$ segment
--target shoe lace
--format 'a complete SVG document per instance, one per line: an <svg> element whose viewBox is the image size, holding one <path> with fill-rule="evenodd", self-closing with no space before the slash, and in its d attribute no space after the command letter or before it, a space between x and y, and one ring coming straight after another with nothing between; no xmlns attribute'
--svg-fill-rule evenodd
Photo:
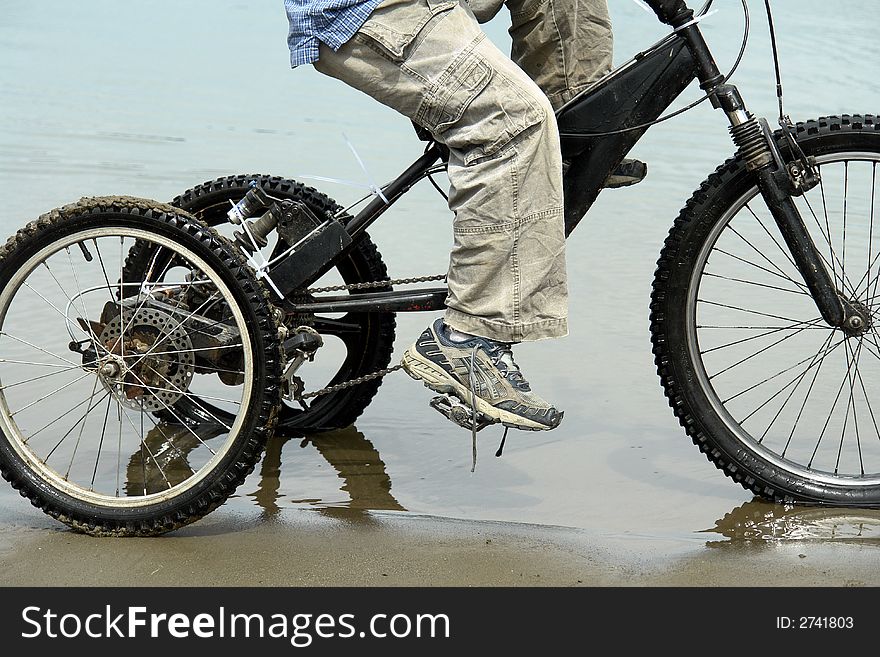
<svg viewBox="0 0 880 657"><path fill-rule="evenodd" d="M475 345L472 350L469 361L469 385L471 396L472 423L471 427L472 431L472 464L471 473L475 471L477 456L477 410L475 378L474 375L476 354L480 345Z"/></svg>
<svg viewBox="0 0 880 657"><path fill-rule="evenodd" d="M471 419L472 441L472 464L471 473L475 471L477 456L477 416L478 414L476 389L474 373L475 369L476 355L480 345L475 345L472 350L469 361L469 373L468 380L471 397L471 407L472 415ZM519 376L528 389L528 384L522 376L518 368L512 359L512 353L508 344L505 353L510 355L510 361L516 369L513 373ZM501 442L495 456L500 458L505 443L509 427L505 426ZM505 372L501 372L506 376L509 375Z"/></svg>
<svg viewBox="0 0 880 657"><path fill-rule="evenodd" d="M531 388L513 357L511 345L507 343L498 342L494 342L489 351L490 358L501 374L515 387L526 392L530 392Z"/></svg>

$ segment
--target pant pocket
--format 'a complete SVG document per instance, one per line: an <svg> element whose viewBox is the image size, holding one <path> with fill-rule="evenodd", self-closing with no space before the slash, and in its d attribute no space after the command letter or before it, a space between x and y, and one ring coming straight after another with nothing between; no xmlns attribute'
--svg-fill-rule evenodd
<svg viewBox="0 0 880 657"><path fill-rule="evenodd" d="M492 77L493 71L489 64L469 48L459 55L431 85L417 117L416 121L436 135L447 132L451 127L459 123L465 112L479 93L483 91ZM453 144L447 144L453 147L458 147ZM444 141L449 136L445 134Z"/></svg>
<svg viewBox="0 0 880 657"><path fill-rule="evenodd" d="M384 0L359 29L358 34L367 37L366 43L393 61L400 62L405 61L407 47L413 42L418 34L435 15L453 8L458 4L455 0Z"/></svg>
<svg viewBox="0 0 880 657"><path fill-rule="evenodd" d="M420 112L420 122L448 147L460 151L465 165L469 165L479 160L494 157L524 131L545 119L545 111L536 99L529 97L527 84L511 78L502 70L495 69L477 50L466 53L461 61L453 62L441 77L433 83Z"/></svg>

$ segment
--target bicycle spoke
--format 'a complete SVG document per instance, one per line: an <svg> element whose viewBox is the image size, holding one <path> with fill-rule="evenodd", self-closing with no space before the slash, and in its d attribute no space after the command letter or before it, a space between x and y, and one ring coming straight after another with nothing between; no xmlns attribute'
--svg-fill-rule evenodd
<svg viewBox="0 0 880 657"><path fill-rule="evenodd" d="M826 239L831 257L830 263L823 253L817 249L817 252L824 264L832 270L832 278L835 284L838 284L837 270L834 263L841 267L840 285L845 289L848 285L851 294L855 295L855 290L858 286L853 286L852 283L843 271L842 263L833 249L830 238L826 234L807 196L804 194L803 198L820 231ZM826 225L827 223L827 213L826 215Z"/></svg>
<svg viewBox="0 0 880 657"><path fill-rule="evenodd" d="M875 204L876 178L876 162L872 162L872 169L871 201L870 205L869 238L868 269L867 270L868 278L870 281L871 257L873 242L874 208ZM875 281L874 290L872 293L870 283L866 287L866 294L876 294L876 283Z"/></svg>
<svg viewBox="0 0 880 657"><path fill-rule="evenodd" d="M873 265L880 260L880 249L878 252L870 263L867 271L860 279L858 285L861 286L861 283L867 279L866 291L873 287L873 296L867 297L870 299L876 299L877 297L878 280L880 280L880 266L877 272L872 278L870 275L871 270L873 269Z"/></svg>
<svg viewBox="0 0 880 657"><path fill-rule="evenodd" d="M82 367L69 360L31 343L21 338L19 338L5 331L0 331L0 335L8 337L18 342L22 343L50 356L75 367Z"/></svg>
<svg viewBox="0 0 880 657"><path fill-rule="evenodd" d="M116 479L116 485L115 496L119 498L120 488L121 451L122 437L122 404L118 398L114 393L113 397L117 404L118 428L117 456Z"/></svg>
<svg viewBox="0 0 880 657"><path fill-rule="evenodd" d="M726 308L747 313L768 317L798 324L799 320L798 320L778 315L761 312L721 303L702 299L697 299L697 302Z"/></svg>
<svg viewBox="0 0 880 657"><path fill-rule="evenodd" d="M69 409L46 424L36 431L32 432L29 436L22 441L25 445L37 435L47 428L51 426L90 400L88 396Z"/></svg>
<svg viewBox="0 0 880 657"><path fill-rule="evenodd" d="M859 381L866 403L878 440L880 442L880 428L878 425L876 417L872 409L867 391L860 373L857 368L856 372L856 376Z"/></svg>
<svg viewBox="0 0 880 657"><path fill-rule="evenodd" d="M155 429L157 429L166 441L169 446L175 451L182 461L190 471L191 475L196 473L188 462L186 457L180 449L174 444L173 439L168 436L162 428L160 424L149 414L143 415L149 420Z"/></svg>
<svg viewBox="0 0 880 657"><path fill-rule="evenodd" d="M748 245L751 249L765 260L782 276L793 282L794 282L794 279L787 275L783 269L764 254L761 250L740 234L738 230L729 224L728 224L726 228Z"/></svg>
<svg viewBox="0 0 880 657"><path fill-rule="evenodd" d="M81 441L83 431L87 422L87 417L90 409L87 409L86 413L83 417L82 423L79 430L76 441L67 470L64 476L66 481L69 477L70 471L74 462L75 456ZM96 375L91 395L89 399L89 404L91 404L97 391L99 380Z"/></svg>
<svg viewBox="0 0 880 657"><path fill-rule="evenodd" d="M75 283L77 289L80 308L83 313L83 316L88 327L87 333L98 347L99 341L92 329L92 325L85 305L85 301L76 270L73 264L72 258L68 245L65 249L70 267Z"/></svg>
<svg viewBox="0 0 880 657"><path fill-rule="evenodd" d="M741 283L771 289L773 289L785 292L810 296L809 293L802 290L795 290L758 282L732 277L717 274L704 271L703 275Z"/></svg>
<svg viewBox="0 0 880 657"><path fill-rule="evenodd" d="M747 203L746 202L745 208L759 224L764 231L777 247L782 254L788 261L791 264L795 271L798 271L797 265L791 257L787 248L785 248L780 244L776 238Z"/></svg>
<svg viewBox="0 0 880 657"><path fill-rule="evenodd" d="M76 383L89 375L91 373L87 372L81 376L74 380L62 386L43 396L10 414L7 416L10 418L21 412L50 397L56 393Z"/></svg>
<svg viewBox="0 0 880 657"><path fill-rule="evenodd" d="M93 405L86 409L86 411L62 437L50 451L43 460L44 463L47 463L49 459L54 452L66 438L79 424L82 421L86 418L93 408L100 404L109 393L107 393Z"/></svg>
<svg viewBox="0 0 880 657"><path fill-rule="evenodd" d="M111 395L107 395L107 406L102 426L102 431L96 456L95 463L89 489L90 491L94 491L94 487L98 466L106 432L108 417L109 419L109 413L112 401Z"/></svg>
<svg viewBox="0 0 880 657"><path fill-rule="evenodd" d="M790 444L814 386L820 372L826 356L831 352L827 346L834 334L830 333L825 343L825 351L822 356L813 375L811 382L808 388L803 401L796 417L791 430L781 453L784 458Z"/></svg>
<svg viewBox="0 0 880 657"><path fill-rule="evenodd" d="M839 387L833 403L821 431L815 447L807 464L807 467L812 467L812 463L818 451L820 445L834 412L843 389L847 381L852 365L851 359L847 358L847 371L843 378Z"/></svg>
<svg viewBox="0 0 880 657"><path fill-rule="evenodd" d="M30 361L25 361L10 359L0 358L0 363L20 364L37 366L58 368L60 369L69 370L73 367L58 364L50 363L45 363ZM73 366L76 367L81 367L79 366Z"/></svg>
<svg viewBox="0 0 880 657"><path fill-rule="evenodd" d="M762 409L797 381L792 393L797 389L800 381L812 367L820 363L831 352L827 349L817 361L817 357L822 350L830 341L834 333L830 333L820 349L810 360L810 362L803 372L796 376L788 382L780 389L739 421L741 425L745 424L751 417ZM764 435L757 442L762 442Z"/></svg>
<svg viewBox="0 0 880 657"><path fill-rule="evenodd" d="M794 330L801 327L800 325L805 323L797 321L788 326L765 325L761 326L751 325L753 326L743 325L704 325L698 324L694 326L697 329L759 330ZM818 320L822 318L811 320L810 325L802 327L808 330L828 330L830 327L821 324Z"/></svg>
<svg viewBox="0 0 880 657"><path fill-rule="evenodd" d="M44 266L61 291L65 299L72 305L74 305L73 298L67 293L65 289L49 266L46 260L44 260L40 263Z"/></svg>
<svg viewBox="0 0 880 657"><path fill-rule="evenodd" d="M718 247L715 247L714 251L722 254L731 258L774 276L790 282L795 285L808 292L806 285L797 281L784 273L779 273L766 268L750 260L736 255Z"/></svg>
<svg viewBox="0 0 880 657"><path fill-rule="evenodd" d="M723 400L722 399L722 404L726 404L736 398L782 375L803 364L815 356L816 355L805 358L791 366L777 372L769 377L758 382ZM829 351L829 353L838 347L847 338L843 338L833 346Z"/></svg>
<svg viewBox="0 0 880 657"><path fill-rule="evenodd" d="M796 383L760 437L757 442L761 444L789 402L812 367L818 362L815 358L799 376ZM826 349L834 334L830 332L819 351ZM743 423L763 406L763 405L740 421ZM825 354L818 358L819 366L824 359ZM767 404L775 395L767 400ZM782 388L777 395L782 393ZM819 357L819 352L815 355Z"/></svg>
<svg viewBox="0 0 880 657"><path fill-rule="evenodd" d="M23 281L23 286L30 290L35 294L54 310L59 315L64 319L67 325L73 324L85 332L79 324L75 324L69 320L71 319L53 303L41 293L30 285L27 281Z"/></svg>
<svg viewBox="0 0 880 657"><path fill-rule="evenodd" d="M115 303L117 299L114 299L112 291L113 287L110 282L100 250L98 245L97 238L93 238L93 241L98 258L100 266L102 271L103 277L106 283L108 293L111 303Z"/></svg>
<svg viewBox="0 0 880 657"><path fill-rule="evenodd" d="M812 324L817 320L812 320L807 326L799 326L807 323L802 323L796 324L790 327L778 327L759 334L739 339L701 351L700 354L703 355L729 347L747 342L776 333L783 330L793 330L797 328L807 329L812 328L825 328L827 331L827 327L813 326ZM696 327L699 328L706 328L704 327Z"/></svg>
<svg viewBox="0 0 880 657"><path fill-rule="evenodd" d="M216 455L215 451L203 441L187 423L166 403L160 397L154 397L164 408L168 412L202 444L205 447L214 455ZM140 382L139 385L144 385L137 376L132 373L135 378Z"/></svg>
<svg viewBox="0 0 880 657"><path fill-rule="evenodd" d="M832 259L832 269L835 282L837 281L836 270L834 265L836 258L833 246L831 231L828 216L826 196L825 193L823 176L821 174L821 167L819 167L819 182L823 206L823 210L827 234L828 243Z"/></svg>
<svg viewBox="0 0 880 657"><path fill-rule="evenodd" d="M143 432L143 426L142 424L140 435L140 443L139 447L141 455L143 478L143 493L145 497L149 493L147 492L146 469L146 460L143 455L144 448L151 458L165 481L169 489L173 487L161 466L156 459L145 442ZM137 436L138 429L127 414L123 411L122 413ZM141 423L143 422L141 417Z"/></svg>
<svg viewBox="0 0 880 657"><path fill-rule="evenodd" d="M871 349L870 343L864 347L865 351L872 355L880 363L880 348L877 349L877 351ZM876 341L875 343L874 342L876 348Z"/></svg>
<svg viewBox="0 0 880 657"><path fill-rule="evenodd" d="M0 386L0 391L19 386L24 384L43 379L70 371L79 368L75 366L70 366L60 370L59 370L14 383Z"/></svg>
<svg viewBox="0 0 880 657"><path fill-rule="evenodd" d="M838 474L842 451L850 409L852 409L853 422L856 438L859 457L861 475L864 475L864 465L862 459L860 436L859 432L857 412L855 406L854 390L855 380L854 376L848 372L849 386L849 397L838 449L837 459L834 472ZM861 341L854 351L853 358L854 366L857 372L859 359L861 348ZM845 345L845 349L849 351L848 345Z"/></svg>
<svg viewBox="0 0 880 657"><path fill-rule="evenodd" d="M141 401L140 426L140 444L141 466L142 471L143 493L144 497L148 494L147 489L146 460L144 457L145 437L144 430L144 424L143 419L145 414L145 410L143 406L143 401ZM170 482L168 482L167 477L165 477L168 487L171 488Z"/></svg>
<svg viewBox="0 0 880 657"><path fill-rule="evenodd" d="M847 201L848 179L848 161L844 161L844 183L843 206L842 237L843 246L842 247L842 258L841 269L842 275L845 275L846 253L846 238L847 216ZM853 294L855 295L855 290L852 290Z"/></svg>

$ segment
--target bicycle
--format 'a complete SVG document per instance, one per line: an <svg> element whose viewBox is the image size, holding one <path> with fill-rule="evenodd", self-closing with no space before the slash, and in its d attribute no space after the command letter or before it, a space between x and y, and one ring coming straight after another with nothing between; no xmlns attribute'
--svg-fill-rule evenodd
<svg viewBox="0 0 880 657"><path fill-rule="evenodd" d="M375 191L357 214L301 182L264 175L231 176L204 183L165 204L125 197L90 198L43 215L0 248L0 468L4 477L41 510L80 531L98 535L152 535L183 526L219 507L252 470L274 428L305 432L348 426L366 409L391 366L396 313L442 310L445 287L394 288L443 279L442 275L393 280L366 229L420 180L444 171L444 147L425 134L424 153L393 181ZM695 14L682 0L646 0L672 33L587 89L556 112L563 151L566 235L573 231L598 195L607 177L649 127L707 100L726 114L737 153L716 169L690 198L675 221L659 256L650 303L651 339L661 385L684 430L711 462L748 490L774 502L880 507L880 430L870 401L873 377L861 375L879 365L880 343L874 322L880 291L880 247L873 244L876 170L880 157L880 129L873 115L847 115L794 123L784 114L778 65L779 129L752 115L730 79L745 49L749 28L747 0L743 44L731 71L722 75L699 29L712 1ZM441 397L431 403L446 416L475 432L481 423L458 400ZM668 116L660 116L694 79L705 96ZM300 373L324 371L325 386L307 393ZM66 412L54 418L42 416L40 402L50 397ZM230 241L214 230L227 225L237 229ZM775 62L775 38L767 2ZM314 286L329 276L335 284Z"/></svg>

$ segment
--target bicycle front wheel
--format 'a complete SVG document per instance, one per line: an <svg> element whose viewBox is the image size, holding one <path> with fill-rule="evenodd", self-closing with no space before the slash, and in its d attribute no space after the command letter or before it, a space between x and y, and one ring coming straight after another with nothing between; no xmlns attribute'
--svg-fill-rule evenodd
<svg viewBox="0 0 880 657"><path fill-rule="evenodd" d="M10 239L0 252L0 464L3 476L36 506L79 531L99 535L152 535L175 529L205 515L224 501L254 466L273 427L280 398L280 349L276 326L260 286L226 239L173 207L125 197L86 199L43 216ZM209 400L226 414L205 412L198 423L189 418L158 422L154 414L160 410L175 416L174 406L182 399ZM135 242L152 246L157 256L137 279L124 275L125 258Z"/></svg>
<svg viewBox="0 0 880 657"><path fill-rule="evenodd" d="M651 330L658 372L670 404L696 445L726 474L759 495L775 501L864 506L880 506L880 329L877 316L880 305L880 132L873 116L842 116L797 124L797 140L806 154L816 158L822 183L794 200L832 278L847 299L862 306L870 319L865 331L847 333L827 325L821 317L744 162L738 156L721 166L695 193L676 220L659 259L652 294Z"/></svg>

